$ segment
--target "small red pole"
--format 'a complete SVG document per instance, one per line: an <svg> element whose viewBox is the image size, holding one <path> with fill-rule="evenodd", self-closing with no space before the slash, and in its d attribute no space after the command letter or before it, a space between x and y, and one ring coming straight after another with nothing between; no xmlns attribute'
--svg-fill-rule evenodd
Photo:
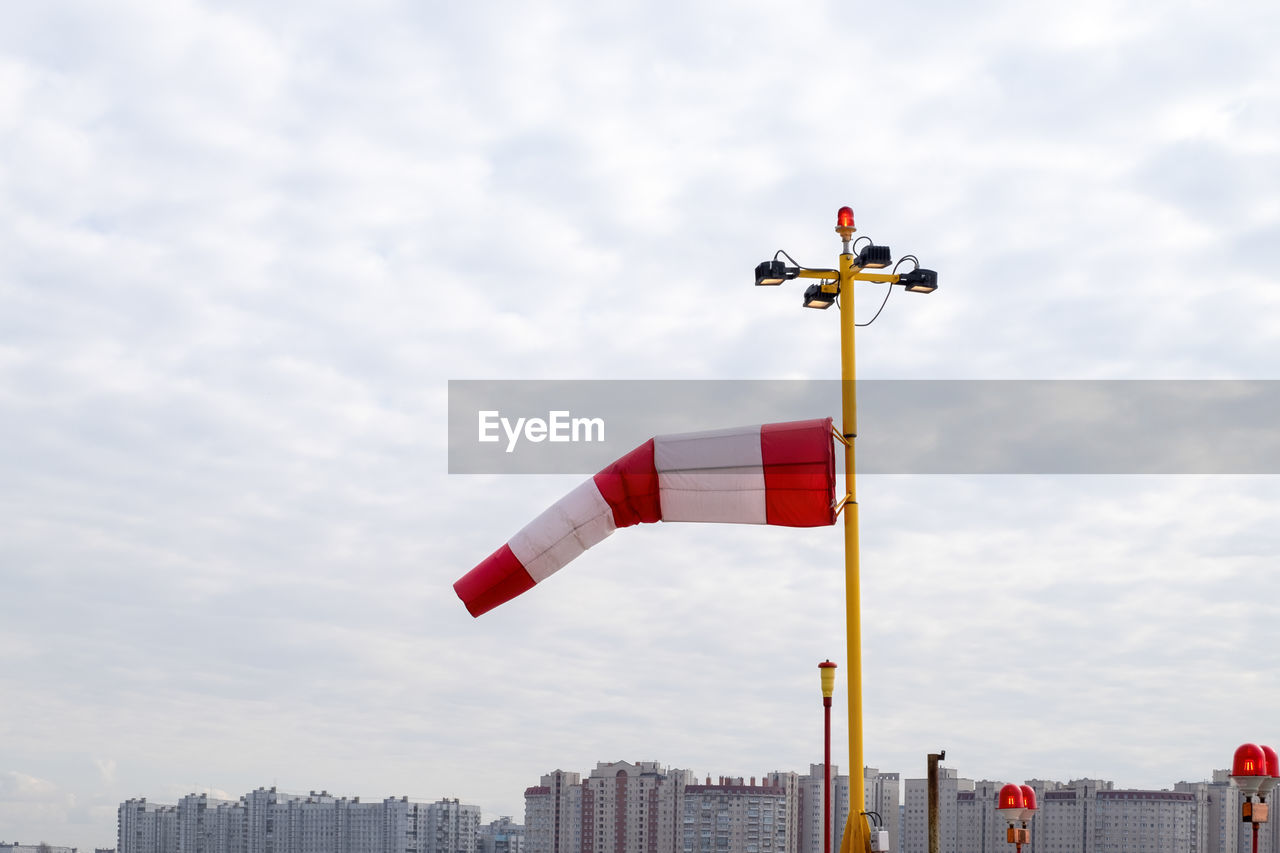
<svg viewBox="0 0 1280 853"><path fill-rule="evenodd" d="M831 778L830 764L831 760L831 717L832 697L836 664L828 660L819 664L823 694L824 718L823 811L824 853L830 853L832 837L831 812L831 794L830 790Z"/></svg>
<svg viewBox="0 0 1280 853"><path fill-rule="evenodd" d="M830 853L832 836L831 831L831 795L830 791L831 731L831 713L832 701L831 697L824 697L824 853ZM1255 829L1255 848L1254 853L1256 853L1256 826Z"/></svg>

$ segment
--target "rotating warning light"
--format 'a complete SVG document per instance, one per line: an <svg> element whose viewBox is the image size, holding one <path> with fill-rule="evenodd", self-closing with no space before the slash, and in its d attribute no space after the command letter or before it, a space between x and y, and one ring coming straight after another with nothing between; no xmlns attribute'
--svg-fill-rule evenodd
<svg viewBox="0 0 1280 853"><path fill-rule="evenodd" d="M1262 783L1268 779L1270 775L1267 765L1267 757L1260 746L1252 743L1247 743L1238 747L1234 754L1231 779L1247 797L1258 794Z"/></svg>

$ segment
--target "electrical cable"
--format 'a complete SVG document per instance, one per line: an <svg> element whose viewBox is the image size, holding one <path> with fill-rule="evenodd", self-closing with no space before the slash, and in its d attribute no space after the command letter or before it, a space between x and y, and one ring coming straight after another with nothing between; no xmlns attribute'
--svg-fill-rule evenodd
<svg viewBox="0 0 1280 853"><path fill-rule="evenodd" d="M865 323L855 323L855 326L860 327L870 326L880 315L887 303L888 299L892 292L892 285L888 285L885 296L881 305L873 317Z"/></svg>
<svg viewBox="0 0 1280 853"><path fill-rule="evenodd" d="M892 292L892 285L889 285L884 299L881 305L873 317L865 323L856 323L855 326L860 327L870 326L880 315L887 303L888 299ZM913 269L919 269L919 261L917 257L912 254L901 256L893 268L890 274L896 274L899 266L904 262L910 260L914 265Z"/></svg>
<svg viewBox="0 0 1280 853"><path fill-rule="evenodd" d="M826 268L814 268L805 266L800 264L783 249L779 249L774 256L774 260L777 260L779 256L785 257L793 265L798 269L820 271L829 271L836 275L836 270L829 270Z"/></svg>

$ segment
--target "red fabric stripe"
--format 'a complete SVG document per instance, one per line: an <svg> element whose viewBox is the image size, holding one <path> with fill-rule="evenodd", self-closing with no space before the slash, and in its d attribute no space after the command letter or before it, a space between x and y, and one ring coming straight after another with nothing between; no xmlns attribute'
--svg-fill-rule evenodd
<svg viewBox="0 0 1280 853"><path fill-rule="evenodd" d="M835 523L835 458L831 418L762 425L761 444L766 492L766 518L768 524L798 527L827 526Z"/></svg>
<svg viewBox="0 0 1280 853"><path fill-rule="evenodd" d="M654 461L654 440L650 439L596 474L594 480L600 492L613 511L615 526L620 528L641 523L652 523L662 520L659 493L659 483Z"/></svg>
<svg viewBox="0 0 1280 853"><path fill-rule="evenodd" d="M534 586L535 582L512 552L508 545L504 545L479 564L454 584L455 591L474 618L521 594Z"/></svg>

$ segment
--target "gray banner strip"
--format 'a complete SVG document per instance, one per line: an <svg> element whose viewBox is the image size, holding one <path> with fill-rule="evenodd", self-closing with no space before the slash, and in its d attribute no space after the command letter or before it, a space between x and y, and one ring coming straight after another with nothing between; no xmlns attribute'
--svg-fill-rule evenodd
<svg viewBox="0 0 1280 853"><path fill-rule="evenodd" d="M870 474L1072 474L1091 475L1190 474L1280 475L1280 382L1263 380L865 380L858 382L858 472ZM730 380L449 381L449 472L460 474L551 473L590 475L654 435L831 416L840 424L840 381Z"/></svg>

